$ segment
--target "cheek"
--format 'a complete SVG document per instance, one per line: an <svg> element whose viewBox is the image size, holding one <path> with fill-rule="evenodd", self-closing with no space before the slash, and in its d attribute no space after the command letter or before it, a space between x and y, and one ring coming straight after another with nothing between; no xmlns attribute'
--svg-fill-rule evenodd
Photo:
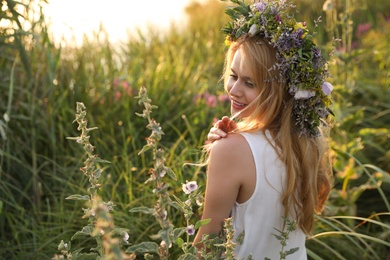
<svg viewBox="0 0 390 260"><path fill-rule="evenodd" d="M248 99L249 103L253 101L259 94L259 92L256 88L256 91L255 89L249 93L248 94Z"/></svg>
<svg viewBox="0 0 390 260"><path fill-rule="evenodd" d="M228 92L232 89L233 83L231 79L229 79L226 84L226 91Z"/></svg>

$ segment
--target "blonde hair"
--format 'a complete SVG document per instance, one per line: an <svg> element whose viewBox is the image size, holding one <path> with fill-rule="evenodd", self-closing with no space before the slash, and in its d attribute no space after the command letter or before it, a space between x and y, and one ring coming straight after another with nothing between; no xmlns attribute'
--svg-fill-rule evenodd
<svg viewBox="0 0 390 260"><path fill-rule="evenodd" d="M314 219L314 214L322 212L326 200L329 194L332 185L331 180L331 165L329 159L326 139L327 133L322 130L321 136L315 137L300 136L298 131L294 131L294 123L292 118L293 98L288 92L284 84L279 79L279 71L272 69L276 61L276 50L269 45L267 41L259 37L250 37L252 38L239 39L231 44L226 57L224 73L225 87L231 72L231 65L235 53L239 50L248 68L253 82L259 91L259 96L246 108L252 112L240 121L234 132L244 132L269 131L273 139L268 141L274 147L280 158L285 164L287 172L287 182L282 195L282 202L286 214L294 214L298 219L298 224L303 231L308 234L312 230Z"/></svg>

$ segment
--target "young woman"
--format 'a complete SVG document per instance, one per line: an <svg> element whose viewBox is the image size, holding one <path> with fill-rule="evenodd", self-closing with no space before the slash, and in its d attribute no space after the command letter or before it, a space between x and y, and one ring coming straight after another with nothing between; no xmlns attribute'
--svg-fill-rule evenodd
<svg viewBox="0 0 390 260"><path fill-rule="evenodd" d="M297 23L291 15L291 6L281 0L258 2L248 6L239 1L231 1L239 4L241 8L231 9L230 14L235 20L224 29L228 36L230 46L226 58L224 77L225 88L231 100L231 111L233 118L238 119L237 124L226 116L214 126L207 137L213 141L209 151L207 181L203 219L211 219L210 223L200 228L193 243L201 249L201 239L204 234L218 234L222 231L224 219L233 217L233 228L237 239L235 253L240 259L251 256L255 259L279 259L282 246L274 234L279 235L278 230L287 230L286 222L296 221L297 227L289 234L288 245L284 247L284 252L294 248L294 253L286 259L306 259L305 238L313 228L314 214L321 212L331 188L331 168L327 158L326 134L323 128L325 119L329 113L331 85L325 81L326 73L324 60L303 23Z"/></svg>

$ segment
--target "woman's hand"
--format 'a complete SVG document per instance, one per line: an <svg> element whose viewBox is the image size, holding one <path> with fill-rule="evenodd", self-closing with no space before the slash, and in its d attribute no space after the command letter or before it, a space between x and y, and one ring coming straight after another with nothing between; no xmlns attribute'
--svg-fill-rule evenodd
<svg viewBox="0 0 390 260"><path fill-rule="evenodd" d="M225 116L220 120L218 120L210 130L209 135L208 133L207 139L208 141L213 142L224 137L226 137L228 132L235 129L237 126L234 120L231 120L229 117Z"/></svg>

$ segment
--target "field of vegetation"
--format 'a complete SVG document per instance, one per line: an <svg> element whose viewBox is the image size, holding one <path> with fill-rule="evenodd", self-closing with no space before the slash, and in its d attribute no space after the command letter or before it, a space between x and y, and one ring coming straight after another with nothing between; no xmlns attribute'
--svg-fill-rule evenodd
<svg viewBox="0 0 390 260"><path fill-rule="evenodd" d="M113 45L103 27L79 46L74 46L69 42L55 43L45 16L40 7L47 4L45 0L1 1L0 30L0 259L50 259L62 252L68 259L95 259L99 256L114 259L126 259L120 252L136 251L140 259L161 259L191 259L191 227L198 228L202 208L195 203L201 196L205 183L205 168L188 165L201 159L201 147L214 120L228 114L229 107L220 78L226 49L221 28L227 18L224 12L226 3L214 0L201 3L193 2L186 9L189 22L184 28L174 25L167 31L139 30L122 44ZM318 43L324 53L333 53L329 68L333 77L328 80L334 85L332 108L335 116L332 124L331 137L332 156L335 182L325 212L316 218L315 228L306 243L309 259L389 259L390 247L390 2L378 0L348 0L328 1L296 0L299 12L295 17L307 22L310 30L314 30L314 22L320 15L323 21L317 29ZM194 183L199 187L194 193L186 194L182 185ZM140 90L144 86L155 107L149 116L149 102Z"/></svg>

